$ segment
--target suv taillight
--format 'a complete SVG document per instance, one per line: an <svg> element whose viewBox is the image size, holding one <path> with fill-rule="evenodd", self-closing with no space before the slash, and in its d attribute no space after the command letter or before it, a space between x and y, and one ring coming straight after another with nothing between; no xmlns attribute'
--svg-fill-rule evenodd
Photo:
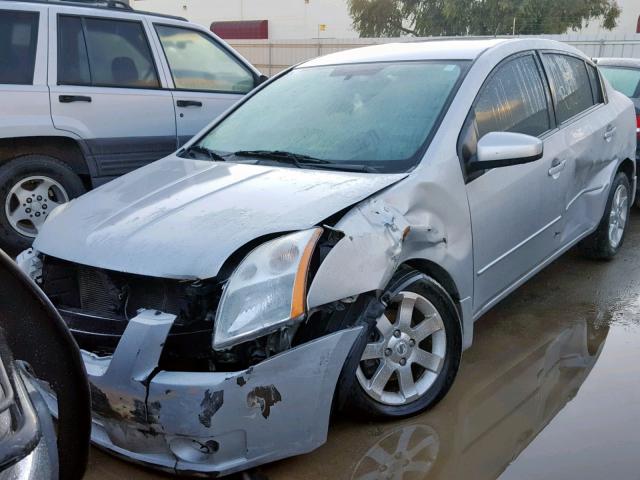
<svg viewBox="0 0 640 480"><path fill-rule="evenodd" d="M640 114L637 113L636 116L636 124L637 128L636 130L638 139L639 137L640 139Z"/></svg>

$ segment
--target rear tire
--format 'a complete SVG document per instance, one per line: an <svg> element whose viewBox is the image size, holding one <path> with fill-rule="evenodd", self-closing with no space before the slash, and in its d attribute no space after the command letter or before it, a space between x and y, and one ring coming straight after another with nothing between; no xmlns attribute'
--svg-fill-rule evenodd
<svg viewBox="0 0 640 480"><path fill-rule="evenodd" d="M626 174L622 172L618 172L611 187L604 214L596 230L580 243L580 248L586 256L594 259L609 260L615 256L623 244L629 221L630 210L631 188L629 180Z"/></svg>
<svg viewBox="0 0 640 480"><path fill-rule="evenodd" d="M437 282L416 270L402 269L394 276L387 290L388 296L392 299L384 313L378 320L357 368L355 381L349 382L351 390L345 395L347 406L369 416L398 418L416 414L436 404L448 392L458 371L462 348L461 331L457 311L449 295Z"/></svg>
<svg viewBox="0 0 640 480"><path fill-rule="evenodd" d="M52 157L41 155L24 155L11 160L0 167L0 247L15 253L30 246L44 220L52 209L61 204L84 193L85 189L81 180L68 165Z"/></svg>

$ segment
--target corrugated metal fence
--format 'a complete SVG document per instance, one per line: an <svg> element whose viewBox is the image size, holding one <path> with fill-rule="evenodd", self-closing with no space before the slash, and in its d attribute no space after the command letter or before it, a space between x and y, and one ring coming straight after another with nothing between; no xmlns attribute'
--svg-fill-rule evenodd
<svg viewBox="0 0 640 480"><path fill-rule="evenodd" d="M329 53L376 44L425 40L432 40L436 37L425 38L405 37L401 38L365 38L343 39L281 40L276 41L264 40L230 40L231 45L263 72L268 75L272 75L292 65ZM590 56L640 57L640 35L619 35L607 34L598 36L574 34L564 35L544 35L537 38L549 38L569 43ZM443 39L448 37L437 37Z"/></svg>

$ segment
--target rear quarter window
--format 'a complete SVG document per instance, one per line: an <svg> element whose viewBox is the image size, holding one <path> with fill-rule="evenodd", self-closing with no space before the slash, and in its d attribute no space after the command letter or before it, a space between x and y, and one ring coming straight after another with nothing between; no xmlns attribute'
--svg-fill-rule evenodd
<svg viewBox="0 0 640 480"><path fill-rule="evenodd" d="M4 10L0 10L0 84L32 84L33 80L37 42L39 13L35 12L24 12Z"/></svg>

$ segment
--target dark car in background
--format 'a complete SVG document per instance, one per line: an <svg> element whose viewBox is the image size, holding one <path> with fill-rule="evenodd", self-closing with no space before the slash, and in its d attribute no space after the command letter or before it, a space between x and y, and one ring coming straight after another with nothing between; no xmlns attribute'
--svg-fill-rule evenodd
<svg viewBox="0 0 640 480"><path fill-rule="evenodd" d="M598 65L601 72L614 88L627 96L634 102L636 113L637 136L640 140L640 59L624 58L598 58L594 60ZM636 161L640 163L640 148L637 146L636 155ZM640 207L640 198L636 197L636 206Z"/></svg>

